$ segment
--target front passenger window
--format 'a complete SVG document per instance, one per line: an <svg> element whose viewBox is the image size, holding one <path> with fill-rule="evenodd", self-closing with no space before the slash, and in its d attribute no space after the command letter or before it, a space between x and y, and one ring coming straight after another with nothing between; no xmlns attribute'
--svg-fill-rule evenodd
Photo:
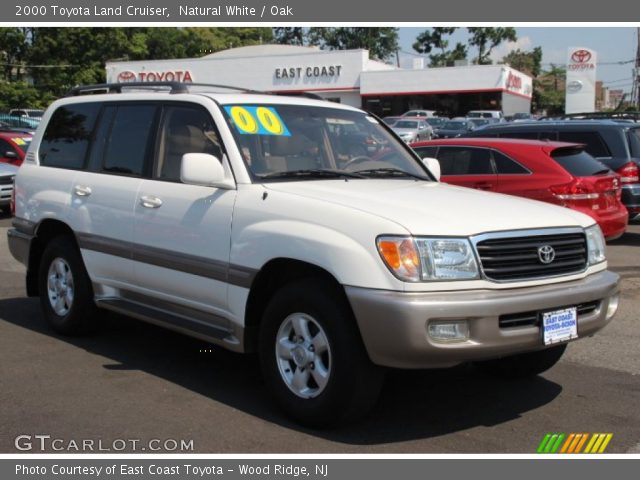
<svg viewBox="0 0 640 480"><path fill-rule="evenodd" d="M187 153L206 153L214 156L222 161L222 146L216 129L208 113L203 109L185 106L171 106L166 108L163 117L158 152L158 158L154 171L154 178L177 182L179 182L182 156Z"/></svg>

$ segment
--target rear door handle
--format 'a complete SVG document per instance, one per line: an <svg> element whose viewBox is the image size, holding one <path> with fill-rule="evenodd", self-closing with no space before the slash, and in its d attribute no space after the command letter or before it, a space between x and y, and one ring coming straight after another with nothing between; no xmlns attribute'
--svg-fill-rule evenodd
<svg viewBox="0 0 640 480"><path fill-rule="evenodd" d="M157 208L161 207L163 203L161 199L157 197L151 195L147 195L140 197L140 205L146 208Z"/></svg>
<svg viewBox="0 0 640 480"><path fill-rule="evenodd" d="M87 186L80 185L76 185L74 188L74 193L76 196L85 197L90 196L92 192L91 188Z"/></svg>

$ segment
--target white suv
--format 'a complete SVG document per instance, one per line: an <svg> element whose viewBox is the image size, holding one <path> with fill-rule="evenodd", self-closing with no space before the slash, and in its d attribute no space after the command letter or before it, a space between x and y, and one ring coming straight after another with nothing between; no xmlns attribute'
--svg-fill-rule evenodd
<svg viewBox="0 0 640 480"><path fill-rule="evenodd" d="M80 88L48 108L16 179L16 217L8 238L12 254L27 266L27 294L40 296L44 317L59 332L75 334L95 329L100 309L110 310L167 327L238 352L258 352L266 382L280 404L297 420L314 426L340 422L366 414L377 399L385 367L416 368L449 367L469 360L506 377L534 375L555 365L570 340L591 335L610 321L618 306L618 276L606 270L604 238L592 219L571 210L523 199L439 184L436 162L431 170L379 120L352 107L303 98L245 93L220 93L172 83L170 91L144 91L135 84L103 87L116 93L85 95Z"/></svg>

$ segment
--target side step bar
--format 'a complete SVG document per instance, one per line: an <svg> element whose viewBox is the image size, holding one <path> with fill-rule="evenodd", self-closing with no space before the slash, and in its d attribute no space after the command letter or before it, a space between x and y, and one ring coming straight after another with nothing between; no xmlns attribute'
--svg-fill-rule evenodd
<svg viewBox="0 0 640 480"><path fill-rule="evenodd" d="M121 298L97 298L96 303L98 307L131 317L213 343L222 344L227 348L238 351L241 347L239 341L228 328L223 327L221 323L228 323L224 318L194 310L192 315L185 315L186 308L180 307L180 313L169 311L169 304L165 305L166 309L153 308L138 302Z"/></svg>

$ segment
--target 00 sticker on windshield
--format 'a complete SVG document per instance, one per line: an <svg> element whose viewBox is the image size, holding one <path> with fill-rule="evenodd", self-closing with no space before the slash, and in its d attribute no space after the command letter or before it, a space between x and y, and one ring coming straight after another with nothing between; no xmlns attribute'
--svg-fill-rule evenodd
<svg viewBox="0 0 640 480"><path fill-rule="evenodd" d="M290 136L291 134L275 107L237 105L235 106L224 106L225 110L232 120L236 128L240 134L253 135L267 135Z"/></svg>

